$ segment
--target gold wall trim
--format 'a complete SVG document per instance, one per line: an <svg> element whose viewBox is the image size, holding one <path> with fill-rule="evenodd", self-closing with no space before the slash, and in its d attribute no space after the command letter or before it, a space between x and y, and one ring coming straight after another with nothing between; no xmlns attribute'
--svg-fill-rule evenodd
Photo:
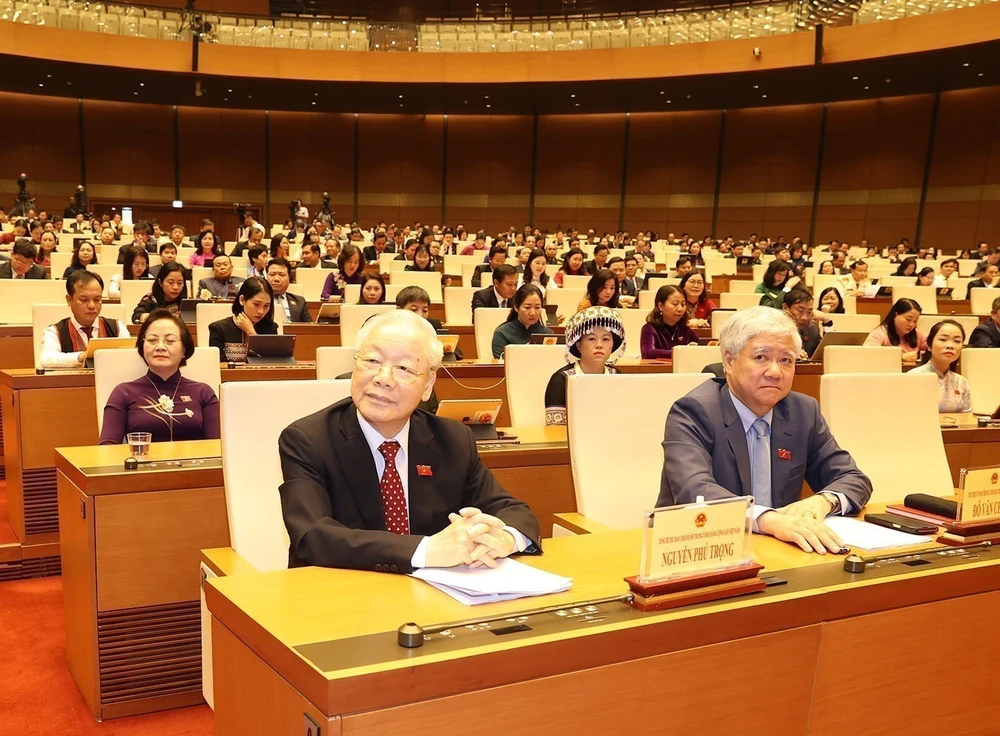
<svg viewBox="0 0 1000 736"><path fill-rule="evenodd" d="M604 209L618 209L620 202L620 195L592 194L560 194L556 195L536 194L535 199L535 208L563 208Z"/></svg>
<svg viewBox="0 0 1000 736"><path fill-rule="evenodd" d="M437 194L374 193L360 192L358 198L359 206L407 207L439 207L441 203L441 196Z"/></svg>
<svg viewBox="0 0 1000 736"><path fill-rule="evenodd" d="M636 194L626 195L625 202L625 208L648 209L672 209L695 208L711 208L714 204L714 194L677 193L666 195L640 195Z"/></svg>
<svg viewBox="0 0 1000 736"><path fill-rule="evenodd" d="M312 202L321 205L323 192L282 190L276 190L272 189L270 192L270 198L272 207L283 203L285 206L294 199L300 199L304 202ZM331 205L349 206L353 206L353 192L349 191L345 192L341 191L330 191ZM257 206L257 202L252 203Z"/></svg>

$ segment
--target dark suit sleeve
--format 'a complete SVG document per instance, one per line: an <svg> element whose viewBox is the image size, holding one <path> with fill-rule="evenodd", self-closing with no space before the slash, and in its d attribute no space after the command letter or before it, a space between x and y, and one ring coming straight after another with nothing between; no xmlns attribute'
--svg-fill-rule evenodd
<svg viewBox="0 0 1000 736"><path fill-rule="evenodd" d="M482 463L471 430L463 427L468 445L469 461L465 489L464 506L471 506L500 519L507 525L517 530L533 543L533 547L528 548L525 553L541 554L540 526L537 519L526 503L513 497L503 488L489 469Z"/></svg>
<svg viewBox="0 0 1000 736"><path fill-rule="evenodd" d="M419 535L399 535L383 530L364 530L348 528L334 519L329 488L334 482L325 471L324 455L333 452L328 434L311 437L294 423L283 431L279 439L279 455L284 481L279 488L284 522L290 538L291 551L303 564L329 567L374 570L376 564L403 573L412 572L411 559L423 537Z"/></svg>
<svg viewBox="0 0 1000 736"><path fill-rule="evenodd" d="M695 502L699 495L708 500L731 498L737 495L717 483L714 476L712 451L716 440L712 432L705 407L693 397L683 397L674 403L668 415L663 443L664 463L661 475L661 489L656 503L657 507ZM719 441L728 442L723 436Z"/></svg>
<svg viewBox="0 0 1000 736"><path fill-rule="evenodd" d="M477 266L471 278L471 287L482 287L481 279L483 272L482 268L479 266Z"/></svg>
<svg viewBox="0 0 1000 736"><path fill-rule="evenodd" d="M860 471L848 452L839 447L821 413L817 402L810 400L809 409L812 415L804 418L797 431L801 432L812 428L809 444L809 455L806 466L806 480L813 492L830 491L844 494L854 506L853 511L858 511L866 505L872 493L872 485L868 477Z"/></svg>
<svg viewBox="0 0 1000 736"><path fill-rule="evenodd" d="M975 328L970 336L969 343L969 347L990 348L1000 347L991 337L989 330L989 322L980 325Z"/></svg>
<svg viewBox="0 0 1000 736"><path fill-rule="evenodd" d="M473 311L478 308L487 306L486 302L484 298L479 291L473 294L471 307Z"/></svg>
<svg viewBox="0 0 1000 736"><path fill-rule="evenodd" d="M295 321L306 322L313 322L312 318L308 308L308 305L304 297L301 302L301 309L299 313L299 319Z"/></svg>
<svg viewBox="0 0 1000 736"><path fill-rule="evenodd" d="M225 338L221 326L217 323L213 323L209 325L209 346L218 348L221 356L224 351Z"/></svg>

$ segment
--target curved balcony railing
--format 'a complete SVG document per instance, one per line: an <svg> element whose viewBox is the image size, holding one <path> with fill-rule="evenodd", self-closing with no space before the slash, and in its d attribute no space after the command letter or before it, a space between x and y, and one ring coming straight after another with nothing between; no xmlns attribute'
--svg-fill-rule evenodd
<svg viewBox="0 0 1000 736"><path fill-rule="evenodd" d="M747 4L620 16L570 16L528 20L508 19L446 20L418 24L375 23L363 18L275 18L199 13L193 16L171 9L69 0L0 0L0 20L66 29L154 39L188 41L198 31L203 42L249 47L364 51L495 52L566 51L611 48L647 47L773 36L813 29L817 24L854 25L924 15L995 2L1000 0L817 0Z"/></svg>

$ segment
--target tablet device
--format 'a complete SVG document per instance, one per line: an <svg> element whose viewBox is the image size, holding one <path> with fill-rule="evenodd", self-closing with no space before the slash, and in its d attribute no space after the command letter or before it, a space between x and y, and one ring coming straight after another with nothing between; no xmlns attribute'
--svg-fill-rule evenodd
<svg viewBox="0 0 1000 736"><path fill-rule="evenodd" d="M892 297L892 286L879 286L875 294L876 297Z"/></svg>
<svg viewBox="0 0 1000 736"><path fill-rule="evenodd" d="M442 344L444 351L444 356L445 360L456 360L455 351L457 348L460 336L451 334L442 334L438 333L438 339Z"/></svg>
<svg viewBox="0 0 1000 736"><path fill-rule="evenodd" d="M247 364L294 364L295 360L293 356L296 339L296 335L252 335L247 337Z"/></svg>
<svg viewBox="0 0 1000 736"><path fill-rule="evenodd" d="M949 287L939 287L937 290L937 296L945 298L951 298L953 293L953 288Z"/></svg>
<svg viewBox="0 0 1000 736"><path fill-rule="evenodd" d="M127 337L101 338L99 337L90 339L87 346L86 357L89 359L93 358L95 352L104 349L117 349L128 348L135 349L136 345L136 337Z"/></svg>
<svg viewBox="0 0 1000 736"><path fill-rule="evenodd" d="M556 345L565 345L566 341L565 335L549 334L534 334L529 336L529 344Z"/></svg>
<svg viewBox="0 0 1000 736"><path fill-rule="evenodd" d="M336 303L324 302L321 306L316 318L316 324L338 324L340 320L341 303Z"/></svg>
<svg viewBox="0 0 1000 736"><path fill-rule="evenodd" d="M752 271L754 260L752 256L739 256L737 259L737 271Z"/></svg>
<svg viewBox="0 0 1000 736"><path fill-rule="evenodd" d="M437 416L454 420L469 426L477 442L497 441L498 437L495 426L496 421L503 403L501 399L445 399L440 401L436 414Z"/></svg>
<svg viewBox="0 0 1000 736"><path fill-rule="evenodd" d="M552 304L545 304L546 318L546 325L551 327L559 325L559 322L557 313L558 305Z"/></svg>
<svg viewBox="0 0 1000 736"><path fill-rule="evenodd" d="M825 348L832 345L841 346L860 346L864 344L868 333L858 332L826 332L809 361L812 362L822 362Z"/></svg>
<svg viewBox="0 0 1000 736"><path fill-rule="evenodd" d="M186 298L181 300L180 307L180 315L183 321L188 324L196 324L196 308L198 304L208 304L213 302L211 300L195 299L190 299Z"/></svg>

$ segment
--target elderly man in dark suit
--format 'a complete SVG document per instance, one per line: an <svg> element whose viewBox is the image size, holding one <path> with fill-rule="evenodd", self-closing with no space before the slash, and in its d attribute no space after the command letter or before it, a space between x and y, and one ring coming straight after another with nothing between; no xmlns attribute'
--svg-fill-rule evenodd
<svg viewBox="0 0 1000 736"><path fill-rule="evenodd" d="M750 495L754 496L754 530L821 554L842 551L843 543L822 521L830 514L854 514L864 507L873 492L870 480L859 470L850 455L837 445L815 399L790 391L801 341L796 325L780 311L764 306L740 311L726 322L720 337L725 379L710 379L676 402L667 417L664 443L664 463L657 506L691 503L700 495L708 500ZM815 493L800 501L803 479Z"/></svg>
<svg viewBox="0 0 1000 736"><path fill-rule="evenodd" d="M198 284L197 294L201 295L202 291L207 291L210 297L219 298L236 298L244 278L232 276L232 262L229 256L222 254L215 257L212 264L213 276L201 279Z"/></svg>
<svg viewBox="0 0 1000 736"><path fill-rule="evenodd" d="M10 260L0 263L0 279L47 279L45 267L34 262L37 252L37 247L28 239L22 238L17 240L11 250Z"/></svg>
<svg viewBox="0 0 1000 736"><path fill-rule="evenodd" d="M474 292L471 305L473 311L480 307L489 307L493 308L513 306L513 297L517 289L518 277L516 269L508 264L501 264L492 271L492 286Z"/></svg>
<svg viewBox="0 0 1000 736"><path fill-rule="evenodd" d="M976 327L971 334L969 340L969 347L976 347L1000 348L1000 296L993 300L989 319Z"/></svg>
<svg viewBox="0 0 1000 736"><path fill-rule="evenodd" d="M430 323L409 310L397 310L371 318L358 333L358 354L352 376L351 397L291 424L279 437L279 454L284 481L279 488L285 524L290 538L289 567L312 565L405 573L421 567L448 567L466 564L495 566L495 560L519 552L540 552L539 523L527 505L508 494L481 461L470 429L462 424L417 410L418 403L429 398L444 351Z"/></svg>

